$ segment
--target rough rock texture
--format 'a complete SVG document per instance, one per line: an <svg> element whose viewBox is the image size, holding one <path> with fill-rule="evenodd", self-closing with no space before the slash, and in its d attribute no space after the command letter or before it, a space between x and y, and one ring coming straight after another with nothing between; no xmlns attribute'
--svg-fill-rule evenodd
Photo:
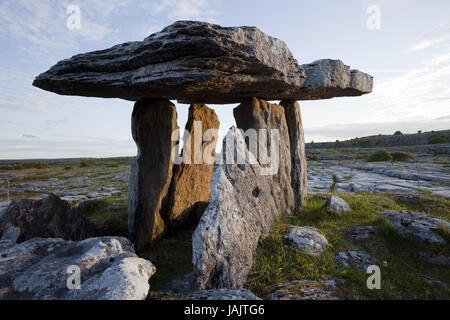
<svg viewBox="0 0 450 320"><path fill-rule="evenodd" d="M353 268L365 273L367 269L370 265L374 265L376 261L375 258L364 252L352 251L343 251L336 254L335 257L336 262L341 265L345 269Z"/></svg>
<svg viewBox="0 0 450 320"><path fill-rule="evenodd" d="M103 300L134 300L145 299L149 290L148 280L155 272L155 267L148 261L137 257L134 253L133 245L128 239L117 237L103 237L99 238L91 238L78 242L70 242L55 238L35 238L19 244L5 241L0 241L0 299L14 299ZM68 266L79 266L81 273L80 289L68 290L67 285L73 273L67 273Z"/></svg>
<svg viewBox="0 0 450 320"><path fill-rule="evenodd" d="M87 220L66 202L62 200L53 194L49 194L48 196L40 200L25 199L13 201L4 213L0 219L0 238L3 240L10 240L14 242L22 242L37 237L60 238L67 240L82 240L97 235L97 230L94 224Z"/></svg>
<svg viewBox="0 0 450 320"><path fill-rule="evenodd" d="M162 287L159 291L160 292L170 293L175 294L186 293L190 293L198 290L195 279L195 273L191 272L177 278L171 281Z"/></svg>
<svg viewBox="0 0 450 320"><path fill-rule="evenodd" d="M337 196L329 196L326 198L326 202L324 206L325 211L329 213L341 215L349 213L351 209L349 205L346 201L341 198Z"/></svg>
<svg viewBox="0 0 450 320"><path fill-rule="evenodd" d="M447 244L446 240L433 229L440 228L438 227L450 229L450 223L446 221L431 217L418 213L406 211L396 211L388 210L379 212L383 216L390 222L399 233L409 235L421 242L435 244Z"/></svg>
<svg viewBox="0 0 450 320"><path fill-rule="evenodd" d="M371 226L357 226L352 228L351 227L348 231L349 233L351 238L355 240L363 240L367 239L371 236L375 234L376 232L375 228Z"/></svg>
<svg viewBox="0 0 450 320"><path fill-rule="evenodd" d="M197 291L186 293L179 294L175 293L160 292L150 293L150 300L249 300L251 301L262 300L251 292L245 289L215 289L213 290L209 290Z"/></svg>
<svg viewBox="0 0 450 320"><path fill-rule="evenodd" d="M174 166L172 181L169 193L169 202L167 212L167 217L170 224L174 226L182 225L194 218L201 217L209 202L210 196L210 185L213 174L214 167L214 163L209 164L202 160L205 149L212 151L210 153L213 162L215 158L215 149L218 137L214 137L211 142L202 142L203 134L210 129L219 129L220 123L216 114L213 110L204 105L198 104L190 105L188 119L185 131L189 132L190 136L190 143L189 145L187 140L181 156L187 160L182 163ZM201 121L201 127L194 126L195 121ZM197 138L201 144L196 143ZM189 149L185 146L190 145ZM197 152L197 160L195 155Z"/></svg>
<svg viewBox="0 0 450 320"><path fill-rule="evenodd" d="M448 290L448 284L444 282L430 277L425 275L423 275L417 274L419 275L415 275L415 277L431 285L440 287L444 290Z"/></svg>
<svg viewBox="0 0 450 320"><path fill-rule="evenodd" d="M422 260L427 261L428 263L440 266L450 266L450 257L443 255L436 255L424 252L420 252L416 254L416 258L417 257Z"/></svg>
<svg viewBox="0 0 450 320"><path fill-rule="evenodd" d="M308 280L295 280L287 283L276 285L268 289L268 294L265 300L339 300L335 293L336 285L335 280L329 280L321 282Z"/></svg>
<svg viewBox="0 0 450 320"><path fill-rule="evenodd" d="M120 98L135 101L145 97L164 97L168 99L177 99L192 103L239 103L244 97L255 96L268 100L292 99L294 100L328 98L336 96L359 95L370 92L372 88L372 77L357 71L352 71L339 60L321 60L303 67L298 64L284 42L265 34L255 27L223 27L209 23L190 21L178 21L159 32L151 35L142 41L124 43L108 49L82 54L61 61L46 72L38 76L33 83L37 87L60 94L110 98Z"/></svg>
<svg viewBox="0 0 450 320"><path fill-rule="evenodd" d="M302 209L306 204L307 190L308 190L307 183L307 163L306 158L304 132L302 122L301 111L298 102L291 100L284 100L279 103L285 108L285 116L289 132L291 157L291 183L294 193L295 208L297 212Z"/></svg>
<svg viewBox="0 0 450 320"><path fill-rule="evenodd" d="M241 288L246 282L248 273L251 269L253 260L253 253L257 246L260 236L269 232L273 223L281 213L277 208L273 192L272 177L261 175L261 169L251 153L247 152L244 138L240 130L232 127L225 138L223 155L227 154L230 147L226 142L235 138L237 147L234 154L236 160L239 155L248 155L248 161L244 164L223 164L215 170L211 184L211 199L208 207L204 213L193 235L193 263L197 284L200 289L221 288Z"/></svg>
<svg viewBox="0 0 450 320"><path fill-rule="evenodd" d="M171 181L173 165L172 160L172 151L177 143L172 141L172 132L178 129L176 108L170 101L163 99L144 99L136 102L132 116L132 134L138 148L138 153L131 166L129 193L129 229L130 237L135 245L137 251L142 250L147 245L158 239L164 234L166 227L161 215L164 197L167 196Z"/></svg>
<svg viewBox="0 0 450 320"><path fill-rule="evenodd" d="M340 60L322 59L309 64L302 65L306 71L307 75L307 79L302 88L303 96L294 100L307 100L325 99L340 96L359 96L363 92L367 93L372 91L373 87L373 78L369 75L357 70L352 70L341 61Z"/></svg>
<svg viewBox="0 0 450 320"><path fill-rule="evenodd" d="M271 104L261 99L253 98L249 98L244 100L240 105L233 110L234 117L238 128L244 130L245 134L249 130L256 130L258 137L257 149L252 147L250 141L246 141L248 149L255 157L262 167L271 168L276 169L268 174L272 179L272 196L276 202L278 210L282 213L292 214L295 208L294 199L294 191L291 184L291 158L290 137L285 115L285 110L281 105ZM271 153L272 148L278 141L272 141L273 134L272 130L278 130L279 137L278 146L279 152L275 155ZM261 137L266 137L267 143L261 143ZM261 129L267 131L261 135ZM266 165L267 164L270 160L270 164Z"/></svg>
<svg viewBox="0 0 450 320"><path fill-rule="evenodd" d="M329 246L327 239L322 235L319 230L311 227L307 227L291 226L289 232L283 237L289 244L297 246L299 249L304 251L309 254L314 255L319 255L325 251Z"/></svg>

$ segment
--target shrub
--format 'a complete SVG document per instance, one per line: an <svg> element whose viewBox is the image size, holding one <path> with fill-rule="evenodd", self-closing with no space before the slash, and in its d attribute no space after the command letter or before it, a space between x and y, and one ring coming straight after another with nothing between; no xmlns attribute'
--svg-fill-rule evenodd
<svg viewBox="0 0 450 320"><path fill-rule="evenodd" d="M394 136L402 135L404 134L400 131L396 131L394 134Z"/></svg>
<svg viewBox="0 0 450 320"><path fill-rule="evenodd" d="M85 168L89 166L89 163L86 161L81 161L79 165L80 165L81 168Z"/></svg>
<svg viewBox="0 0 450 320"><path fill-rule="evenodd" d="M447 140L442 136L435 135L431 136L428 140L428 144L438 144L447 143Z"/></svg>
<svg viewBox="0 0 450 320"><path fill-rule="evenodd" d="M388 152L384 150L380 150L372 153L368 156L366 160L369 162L377 162L388 161L392 161L392 155Z"/></svg>
<svg viewBox="0 0 450 320"><path fill-rule="evenodd" d="M397 151L391 153L392 161L406 161L415 159L414 156L405 152Z"/></svg>

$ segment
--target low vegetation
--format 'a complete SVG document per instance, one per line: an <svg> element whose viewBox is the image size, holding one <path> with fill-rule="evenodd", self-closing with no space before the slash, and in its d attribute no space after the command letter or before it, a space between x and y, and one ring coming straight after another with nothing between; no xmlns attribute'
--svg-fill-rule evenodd
<svg viewBox="0 0 450 320"><path fill-rule="evenodd" d="M415 158L414 156L408 153L400 151L397 151L389 152L385 150L379 150L370 154L366 159L367 162L382 162L386 161L393 162L403 161L414 160Z"/></svg>
<svg viewBox="0 0 450 320"><path fill-rule="evenodd" d="M376 151L369 155L366 160L368 162L375 162L392 161L392 155L388 152L384 150L378 150L380 151Z"/></svg>
<svg viewBox="0 0 450 320"><path fill-rule="evenodd" d="M352 210L349 215L339 217L328 215L321 210L325 200L320 196L310 196L306 208L296 216L285 217L276 224L269 236L261 240L254 257L254 266L248 282L247 288L263 298L266 294L267 289L276 284L303 279L316 280L337 279L339 297L343 299L450 299L449 293L438 286L429 284L416 276L423 275L449 283L450 273L447 267L439 267L418 259L415 253L422 252L437 254L450 255L450 248L446 246L426 245L398 233L376 212L386 209L398 210L409 209L422 209L417 203L408 201L398 201L396 197L385 195L343 193L338 195L351 204ZM367 274L351 269L341 269L334 260L334 254L344 250L364 251L376 258L382 273L382 283L381 290L369 290L366 285ZM330 247L326 253L316 257L310 256L295 248L287 246L283 240L288 224L318 228L328 239ZM375 235L364 241L352 240L347 232L350 227L372 225L377 231ZM428 199L437 201L429 205L429 214L449 219L450 211L447 200L437 197L429 197ZM445 212L440 210L445 206Z"/></svg>

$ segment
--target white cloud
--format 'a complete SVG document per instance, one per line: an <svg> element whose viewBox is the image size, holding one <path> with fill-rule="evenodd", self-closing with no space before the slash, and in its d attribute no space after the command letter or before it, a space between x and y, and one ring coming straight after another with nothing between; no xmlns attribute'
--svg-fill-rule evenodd
<svg viewBox="0 0 450 320"><path fill-rule="evenodd" d="M416 43L408 50L412 51L416 51L423 50L435 45L448 41L450 38L450 28L444 28L446 29L437 30L437 31L426 34Z"/></svg>
<svg viewBox="0 0 450 320"><path fill-rule="evenodd" d="M435 55L425 61L421 66L385 80L379 83L375 83L373 93L368 96L366 100L371 111L369 121L383 122L388 121L404 121L410 119L416 119L420 117L425 121L434 118L450 114L448 98L450 97L450 89L447 84L450 83L450 53L444 53L439 55Z"/></svg>

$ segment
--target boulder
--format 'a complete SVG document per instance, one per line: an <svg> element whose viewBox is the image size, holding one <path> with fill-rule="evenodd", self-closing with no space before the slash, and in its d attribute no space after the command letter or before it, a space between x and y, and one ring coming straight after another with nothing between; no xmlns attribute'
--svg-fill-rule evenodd
<svg viewBox="0 0 450 320"><path fill-rule="evenodd" d="M289 232L284 236L284 238L288 244L296 246L299 249L309 254L314 255L319 255L323 253L329 246L327 239L324 236L318 229L312 227L308 227L290 226Z"/></svg>
<svg viewBox="0 0 450 320"><path fill-rule="evenodd" d="M340 215L344 215L349 213L351 209L349 205L346 201L341 198L337 196L329 196L326 198L326 202L324 206L324 210L328 213Z"/></svg>
<svg viewBox="0 0 450 320"><path fill-rule="evenodd" d="M13 201L6 210L0 219L0 235L2 240L10 240L14 242L22 242L36 237L61 238L75 241L85 239L97 235L98 230L96 229L95 225L80 214L65 201L50 193L47 197L39 200L25 199Z"/></svg>
<svg viewBox="0 0 450 320"><path fill-rule="evenodd" d="M283 100L279 104L284 107L286 120L289 132L291 157L291 184L294 192L295 210L298 211L302 209L306 204L307 190L308 190L307 183L307 163L306 158L304 132L302 122L301 111L298 102L291 100Z"/></svg>
<svg viewBox="0 0 450 320"><path fill-rule="evenodd" d="M159 32L151 35L142 41L129 42L117 45L108 49L81 54L61 61L34 80L33 85L59 94L109 98L119 98L136 101L146 97L176 99L190 103L208 103L215 104L240 103L242 99L251 96L257 96L266 100L276 100L289 99L295 100L329 98L338 96L361 95L372 91L372 77L359 71L352 71L339 60L322 60L303 66L299 65L284 42L267 35L255 27L223 27L209 23L193 21L178 21Z"/></svg>
<svg viewBox="0 0 450 320"><path fill-rule="evenodd" d="M0 242L0 299L55 300L141 300L145 299L149 290L148 280L154 274L156 269L151 262L137 257L134 253L133 245L126 238L114 237L102 237L100 238L91 238L77 242L72 242L57 238L35 238L19 244L11 242ZM74 275L69 267L80 267L80 288L68 289L68 283L73 284L70 277Z"/></svg>
<svg viewBox="0 0 450 320"><path fill-rule="evenodd" d="M286 283L276 285L268 289L268 294L265 300L340 300L336 295L336 284L334 280L328 280L323 282L307 280L296 280Z"/></svg>
<svg viewBox="0 0 450 320"><path fill-rule="evenodd" d="M261 99L253 98L249 98L244 100L240 105L233 110L234 117L238 128L244 130L245 135L249 133L247 130L257 133L258 139L256 145L251 145L250 140L246 141L248 150L252 153L262 167L268 169L266 175L271 178L272 182L272 196L277 205L277 210L282 213L292 214L295 208L294 199L294 192L291 182L291 160L290 137L285 114L285 110L281 105L271 104ZM277 130L278 134L278 141L275 134L273 130Z"/></svg>
<svg viewBox="0 0 450 320"><path fill-rule="evenodd" d="M447 244L446 240L441 235L434 230L437 228L444 228L450 231L450 223L440 219L430 217L420 213L412 212L406 210L400 211L386 210L378 213L390 222L399 233L408 235L421 242L433 244Z"/></svg>
<svg viewBox="0 0 450 320"><path fill-rule="evenodd" d="M226 164L230 160L225 159L224 163L215 170L211 184L211 197L210 202L199 223L192 237L193 245L193 262L197 285L201 289L226 288L234 289L243 287L247 280L247 276L252 267L253 255L258 243L260 236L268 233L276 219L283 213L278 209L274 196L279 197L274 191L272 176L261 175L261 168L251 153L247 151L244 138L240 130L232 126L224 140L223 157L233 155L235 159L247 159L244 164ZM231 152L231 141L235 141L237 147Z"/></svg>
<svg viewBox="0 0 450 320"><path fill-rule="evenodd" d="M346 269L352 268L358 270L362 272L366 272L368 267L375 264L376 261L375 258L364 252L359 251L355 251L349 250L351 251L343 251L336 254L335 257L336 262L343 268Z"/></svg>
<svg viewBox="0 0 450 320"><path fill-rule="evenodd" d="M218 136L213 137L211 142L207 142L203 143L202 139L205 132L210 129L219 129L220 123L216 114L213 109L208 108L206 105L196 104L190 106L188 119L185 130L190 136L190 140L189 148L186 146L189 142L186 140L182 156L185 161L174 166L172 180L168 198L169 200L167 211L167 216L169 223L173 226L179 226L201 217L209 202L210 196L210 185L213 174L214 167L214 163L208 163L204 161L203 156L205 149L210 150L210 155L213 162L215 158L215 152ZM195 153L200 155L195 160ZM196 139L199 140L198 146L196 146ZM196 121L198 125L193 125Z"/></svg>
<svg viewBox="0 0 450 320"><path fill-rule="evenodd" d="M129 188L129 234L138 252L146 246L159 239L166 232L166 226L161 216L164 198L167 196L171 181L173 165L172 158L172 151L177 143L172 141L172 132L178 129L176 108L169 100L161 99L144 99L136 102L132 116L132 134L138 148L136 159L132 161Z"/></svg>

